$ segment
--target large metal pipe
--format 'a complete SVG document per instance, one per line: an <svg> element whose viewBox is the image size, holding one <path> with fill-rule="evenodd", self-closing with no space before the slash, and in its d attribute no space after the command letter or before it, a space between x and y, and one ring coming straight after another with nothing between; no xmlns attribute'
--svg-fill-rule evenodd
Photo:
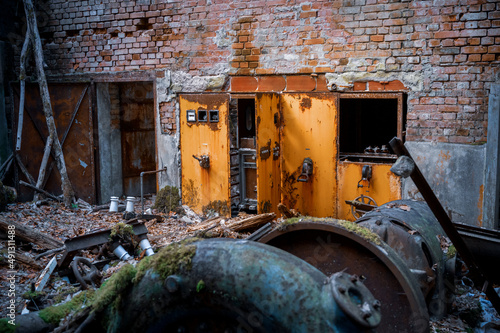
<svg viewBox="0 0 500 333"><path fill-rule="evenodd" d="M151 268L129 292L120 294L120 306L108 307L108 332L142 332L146 331L191 332L236 332L242 331L267 332L369 332L380 323L380 304L359 279L343 272L335 274L329 278L309 264L286 252L267 245L245 240L216 239L199 241L188 245L196 248L189 268L183 267L165 277L158 269ZM168 264L169 257L163 258L161 251L150 258Z"/></svg>

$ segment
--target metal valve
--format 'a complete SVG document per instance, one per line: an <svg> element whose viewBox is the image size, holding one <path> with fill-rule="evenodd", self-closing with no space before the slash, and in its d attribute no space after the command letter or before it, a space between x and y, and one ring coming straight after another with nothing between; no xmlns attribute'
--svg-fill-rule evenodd
<svg viewBox="0 0 500 333"><path fill-rule="evenodd" d="M302 165L302 171L300 175L298 176L297 181L300 182L308 182L309 180L309 176L311 176L313 171L313 162L311 158L305 158Z"/></svg>
<svg viewBox="0 0 500 333"><path fill-rule="evenodd" d="M199 163L202 168L209 169L210 167L210 159L208 155L202 155L199 157L193 155L193 159L194 158L199 161Z"/></svg>

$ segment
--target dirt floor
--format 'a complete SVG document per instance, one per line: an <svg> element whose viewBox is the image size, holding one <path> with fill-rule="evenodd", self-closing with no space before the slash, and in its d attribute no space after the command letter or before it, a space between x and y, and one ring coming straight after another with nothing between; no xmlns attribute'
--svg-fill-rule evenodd
<svg viewBox="0 0 500 333"><path fill-rule="evenodd" d="M118 223L124 221L124 212L109 212L107 208L99 210L83 202L71 209L67 209L59 203L50 201L40 207L30 203L9 204L6 212L0 213L0 218L26 226L63 242L67 239L101 230L110 229ZM500 318L482 293L473 288L466 279L458 282L456 298L451 313L444 319L431 322L431 332L500 332ZM251 234L248 230L237 232L221 227L215 228L209 224L215 219L203 219L189 210L186 215L162 214L150 208L153 202L151 198L145 201L146 213L160 216L144 223L148 229L148 237L154 250L191 236L198 236L202 233L212 232L212 236L244 238ZM37 295L28 293L54 254L34 260L36 266L16 263L16 313L20 314L24 308L35 311L39 308L55 304L69 298L80 289L79 284L55 273L52 274L41 294ZM9 290L8 273L10 269L8 259L7 242L2 240L0 247L0 290ZM46 250L30 243L26 243L16 240L16 251L34 259ZM79 256L89 258L93 262L106 259L101 248L95 247L81 252ZM111 255L111 261L104 267L102 274L104 279L112 275L123 263ZM7 307L9 300L8 293L2 292L0 296L0 318L5 318L7 314ZM218 223L223 226L231 223L218 219ZM235 220L247 218L245 213ZM139 251L135 253L140 257L145 254ZM4 233L2 239L7 240Z"/></svg>

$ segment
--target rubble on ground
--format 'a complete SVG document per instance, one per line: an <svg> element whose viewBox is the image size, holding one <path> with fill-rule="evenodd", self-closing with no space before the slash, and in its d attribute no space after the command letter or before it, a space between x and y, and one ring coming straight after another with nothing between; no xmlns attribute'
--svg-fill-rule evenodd
<svg viewBox="0 0 500 333"><path fill-rule="evenodd" d="M108 205L92 206L81 200L71 208L65 208L63 204L50 200L44 200L40 206L35 203L23 203L9 204L5 212L0 213L0 219L34 230L61 243L68 239L108 229L116 230L118 224L126 222L123 205L120 212L108 212ZM167 213L153 208L155 198L145 199L145 212L150 218L144 223L148 230L148 238L155 251L172 243L191 237L219 237L246 238L259 227L271 221L275 226L277 222L274 214L264 214L256 215L241 213L237 217L229 218L216 216L209 218L198 215L186 206ZM16 239L16 257L24 256L25 260L16 262L16 313L40 310L49 306L69 301L81 292L80 284L66 277L59 276L57 268L41 291L33 291L33 287L39 278L40 274L54 255L60 255L61 251L39 257L48 250L47 246ZM483 293L462 282L457 289L457 293L451 313L442 320L431 322L431 332L473 332L482 333L500 332L500 319ZM131 263L135 266L145 253L138 253L134 259L128 261L121 261L111 254L103 252L101 248L95 247L81 251L78 255L95 262L108 258L109 262L104 265L100 272L103 281L110 277L126 264ZM8 268L7 241L0 244L0 287L4 290L8 289ZM5 318L7 314L8 294L3 292L0 296L0 318ZM60 328L71 323L71 314L61 321Z"/></svg>

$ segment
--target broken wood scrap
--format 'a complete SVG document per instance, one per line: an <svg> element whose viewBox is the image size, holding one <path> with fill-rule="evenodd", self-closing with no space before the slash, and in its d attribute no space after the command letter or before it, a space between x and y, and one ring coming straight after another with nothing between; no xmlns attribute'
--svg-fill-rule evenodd
<svg viewBox="0 0 500 333"><path fill-rule="evenodd" d="M296 211L293 209L288 209L284 204L280 203L279 203L277 207L278 209L285 218L291 218L300 216L300 213Z"/></svg>
<svg viewBox="0 0 500 333"><path fill-rule="evenodd" d="M35 244L42 248L47 249L54 249L62 247L64 244L60 241L55 239L50 236L41 233L36 231L32 228L27 227L18 223L13 222L6 219L2 216L0 216L0 230L7 232L10 225L13 225L15 228L15 233L16 239L18 238L24 241L30 242Z"/></svg>
<svg viewBox="0 0 500 333"><path fill-rule="evenodd" d="M202 222L197 225L189 227L187 229L188 232L204 230L206 230L213 227L214 225L218 225L223 218L224 217L215 217L206 220Z"/></svg>
<svg viewBox="0 0 500 333"><path fill-rule="evenodd" d="M271 221L276 217L275 213L266 213L262 214L253 216L240 220L234 221L231 220L225 223L225 227L232 231L238 232L238 231L255 228L259 227Z"/></svg>
<svg viewBox="0 0 500 333"><path fill-rule="evenodd" d="M25 182L21 180L22 181L19 181L20 184L28 187L38 192L43 194L48 197L54 200L61 202L62 200L46 191L35 186Z"/></svg>
<svg viewBox="0 0 500 333"><path fill-rule="evenodd" d="M37 263L34 259L17 249L16 248L15 255L16 262L28 267L38 270L44 269L43 268L43 266Z"/></svg>

